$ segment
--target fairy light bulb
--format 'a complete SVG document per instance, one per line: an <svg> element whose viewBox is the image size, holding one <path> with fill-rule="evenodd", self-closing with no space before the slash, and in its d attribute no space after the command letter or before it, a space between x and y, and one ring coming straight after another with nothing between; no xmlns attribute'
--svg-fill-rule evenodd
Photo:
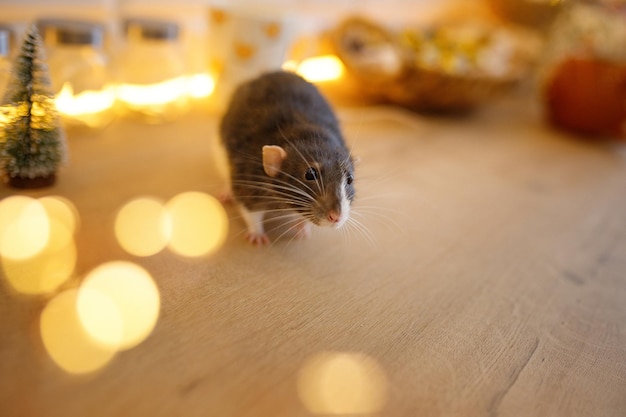
<svg viewBox="0 0 626 417"><path fill-rule="evenodd" d="M82 21L47 19L42 19L38 23L47 48L50 74L55 97L55 104L67 127L77 127L100 128L107 126L114 119L115 90L110 75L109 59L104 50L104 28L100 24Z"/></svg>
<svg viewBox="0 0 626 417"><path fill-rule="evenodd" d="M120 78L117 89L117 97L126 116L137 116L150 123L157 123L175 120L189 110L188 80L186 76L185 65L179 43L179 27L175 22L141 19L127 19L124 23L126 44L120 56L119 74Z"/></svg>

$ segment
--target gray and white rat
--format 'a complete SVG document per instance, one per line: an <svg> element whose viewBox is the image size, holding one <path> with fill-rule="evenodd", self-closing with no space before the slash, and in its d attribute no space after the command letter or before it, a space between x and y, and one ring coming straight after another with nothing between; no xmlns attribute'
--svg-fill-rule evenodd
<svg viewBox="0 0 626 417"><path fill-rule="evenodd" d="M339 228L349 219L351 206L355 196L354 181L354 161L346 146L338 121L330 105L317 88L296 74L280 71L264 74L239 86L235 91L220 124L220 133L229 164L232 196L237 203L242 216L247 226L246 240L255 245L269 244L270 240L264 229L264 217L269 213L280 218L295 212L300 215L298 222L292 227L298 237L307 237L310 233L310 224Z"/></svg>

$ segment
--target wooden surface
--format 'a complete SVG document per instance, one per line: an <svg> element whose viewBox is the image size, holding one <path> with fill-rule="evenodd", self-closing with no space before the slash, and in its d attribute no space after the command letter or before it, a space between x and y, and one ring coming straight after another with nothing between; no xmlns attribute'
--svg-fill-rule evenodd
<svg viewBox="0 0 626 417"><path fill-rule="evenodd" d="M230 235L222 250L204 259L184 259L166 251L143 259L126 254L116 242L112 228L116 211L131 198L148 195L167 199L183 191L196 190L215 193L219 190L211 157L215 120L195 114L175 124L153 126L121 121L99 134L70 135L71 162L54 188L27 195L57 194L70 198L80 212L76 277L63 288L75 286L90 269L117 258L136 262L152 273L161 294L159 321L149 338L133 349L119 353L107 366L92 374L78 376L65 373L48 356L39 337L39 314L51 296L21 296L0 282L0 416L251 416L357 415L396 417L431 416L617 416L626 416L626 153L623 146L589 144L545 127L538 109L529 101L515 99L496 104L466 119L422 118L388 110L356 109L340 111L347 138L361 161L357 173L357 212L371 239L355 231L318 230L305 242L283 239L270 248L251 248L242 239L243 224L231 207ZM355 395L362 407L313 408L302 375L318 355L355 359L366 367L359 381L344 381L335 373L341 397ZM6 197L15 191L2 187L0 196Z"/></svg>

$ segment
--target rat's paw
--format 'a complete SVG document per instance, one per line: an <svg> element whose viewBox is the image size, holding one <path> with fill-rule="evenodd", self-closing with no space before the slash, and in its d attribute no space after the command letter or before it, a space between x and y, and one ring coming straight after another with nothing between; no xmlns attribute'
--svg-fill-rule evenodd
<svg viewBox="0 0 626 417"><path fill-rule="evenodd" d="M234 201L234 197L232 191L229 189L220 192L218 196L218 200L224 205L232 203Z"/></svg>
<svg viewBox="0 0 626 417"><path fill-rule="evenodd" d="M259 234L255 233L247 232L245 236L245 239L251 244L255 246L264 246L269 244L270 240L267 234L263 233L264 234Z"/></svg>
<svg viewBox="0 0 626 417"><path fill-rule="evenodd" d="M295 235L297 239L306 239L310 237L311 235L311 223L307 221L298 224L295 230Z"/></svg>

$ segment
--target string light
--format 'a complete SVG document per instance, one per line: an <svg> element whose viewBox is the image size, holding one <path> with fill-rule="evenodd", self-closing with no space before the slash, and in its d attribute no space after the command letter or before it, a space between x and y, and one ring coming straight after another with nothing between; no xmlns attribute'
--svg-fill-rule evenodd
<svg viewBox="0 0 626 417"><path fill-rule="evenodd" d="M298 63L294 61L288 61L283 64L283 69L295 72L308 81L314 83L331 81L340 79L343 75L345 71L343 64L339 58L333 55L322 55L305 59Z"/></svg>
<svg viewBox="0 0 626 417"><path fill-rule="evenodd" d="M147 106L162 106L176 102L185 96L188 90L186 77L179 77L152 84L119 84L117 87L117 96L120 101L132 108L139 108Z"/></svg>
<svg viewBox="0 0 626 417"><path fill-rule="evenodd" d="M104 88L98 91L88 90L75 95L71 84L66 82L55 98L55 103L57 108L63 117L73 119L79 119L88 126L93 127L98 127L106 125L112 117L109 112L115 104L116 97L114 87L110 86Z"/></svg>

